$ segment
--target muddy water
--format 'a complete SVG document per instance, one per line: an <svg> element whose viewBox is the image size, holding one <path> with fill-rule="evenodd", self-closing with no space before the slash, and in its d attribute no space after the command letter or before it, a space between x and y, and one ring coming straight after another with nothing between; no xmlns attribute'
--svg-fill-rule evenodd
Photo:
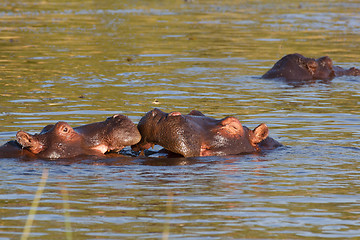
<svg viewBox="0 0 360 240"><path fill-rule="evenodd" d="M271 136L282 142L286 147L259 155L170 159L121 156L99 160L23 161L16 159L0 159L0 239L19 239L21 235L42 175L48 171L47 181L32 226L30 238L37 239L71 238L76 239L309 239L355 239L360 236L359 158L360 150L360 77L343 77L334 79L331 83L316 83L295 87L279 81L258 79L261 75L285 54L297 52L309 57L330 56L336 64L344 67L359 66L360 4L356 2L342 3L335 1L313 2L286 1L277 4L264 1L60 1L5 1L0 4L0 144L13 139L18 129L36 133L45 125L62 120L74 126L102 120L115 113L126 114L136 123L148 111L155 107L168 111L178 111L186 113L194 108L218 119L232 114L252 129L264 121L269 127Z"/></svg>

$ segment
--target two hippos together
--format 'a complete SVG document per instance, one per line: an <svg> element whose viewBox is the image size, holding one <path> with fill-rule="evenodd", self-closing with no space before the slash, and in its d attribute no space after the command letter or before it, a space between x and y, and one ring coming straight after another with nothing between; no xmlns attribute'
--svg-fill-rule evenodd
<svg viewBox="0 0 360 240"><path fill-rule="evenodd" d="M252 130L242 125L236 117L227 117L219 120L207 116L196 110L184 115L179 112L166 113L155 108L142 117L137 126L127 117L119 114L108 118L104 121L85 125L73 128L65 122L59 122L54 125L46 125L39 134L31 134L21 131L16 134L16 140L10 141L0 147L0 158L26 157L50 159L67 158L92 155L101 156L108 152L119 151L126 146L132 146L132 151L143 151L157 144L161 146L169 153L174 153L186 157L209 156L218 156L253 153L276 148L282 145L268 135L268 127L262 123ZM280 59L271 69L261 77L266 79L279 78L289 81L299 81L304 82L314 80L330 80L337 76L349 75L354 76L360 76L360 70L355 68L345 69L333 65L331 59L327 56L317 59L307 58L299 54L289 54Z"/></svg>
<svg viewBox="0 0 360 240"><path fill-rule="evenodd" d="M234 117L229 117L219 120L206 116L198 111L192 111L188 114L184 115L178 112L165 113L156 108L142 117L137 127L128 117L122 115L115 115L102 122L93 123L73 128L65 122L58 122L54 125L48 125L38 134L31 134L21 131L16 134L16 140L10 141L0 147L0 158L7 158L24 156L28 157L49 159L70 158L87 155L103 156L106 152L119 151L126 146L131 146L134 151L146 150L155 144L162 146L167 151L186 157L231 155L235 154L259 152L264 149L272 149L282 145L275 140L268 136L268 128L264 123L252 130L242 125L239 120Z"/></svg>

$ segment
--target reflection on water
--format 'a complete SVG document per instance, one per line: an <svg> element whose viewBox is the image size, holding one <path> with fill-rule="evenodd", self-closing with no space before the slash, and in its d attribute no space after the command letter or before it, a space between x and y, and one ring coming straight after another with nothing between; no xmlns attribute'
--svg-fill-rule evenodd
<svg viewBox="0 0 360 240"><path fill-rule="evenodd" d="M72 229L79 229L73 232L74 237L87 239L91 236L109 238L141 238L151 234L151 238L160 238L167 223L170 227L170 236L194 238L206 237L215 238L235 238L242 236L265 238L271 235L275 238L324 237L354 237L359 234L356 208L359 200L357 188L358 178L352 167L357 162L348 154L339 154L339 149L332 149L328 154L318 153L318 147L293 147L272 152L262 156L245 155L240 157L179 159L139 158L114 158L107 161L88 161L72 162L68 161L48 162L44 161L28 162L10 161L2 163L2 174L8 177L2 182L3 216L4 231L9 237L12 232L22 231L19 227L24 221L43 168L50 168L49 178L35 220L36 229L32 233L47 236L55 236L64 230L61 189L65 186L69 193L69 200ZM312 159L302 159L311 151L317 156ZM341 156L344 162L340 165L336 158ZM6 174L9 169L13 174ZM167 207L171 201L170 211ZM335 158L329 158L332 154Z"/></svg>
<svg viewBox="0 0 360 240"><path fill-rule="evenodd" d="M195 108L210 116L220 118L230 115L236 116L245 125L252 128L264 121L269 127L271 136L283 143L286 147L258 155L192 158L162 158L161 154L150 157L135 157L130 154L109 156L105 159L82 159L53 161L6 159L0 160L0 173L3 179L0 185L0 236L5 239L20 238L44 168L50 171L31 232L31 237L42 239L65 238L66 226L71 225L73 239L132 239L144 238L197 239L206 237L210 239L244 239L355 238L359 236L359 185L360 117L359 113L360 93L359 77L341 77L327 83L319 82L295 87L280 81L259 79L282 55L298 52L308 57L330 56L336 65L344 67L360 67L358 42L360 29L359 3L330 1L324 2L285 2L281 3L230 1L108 1L94 2L72 1L5 1L0 4L0 144L13 139L17 131L39 132L45 125L59 121L66 121L75 126L102 120L114 114L122 113L137 123L144 114L156 106L166 112L178 111L186 113ZM64 192L68 193L68 210L64 208Z"/></svg>

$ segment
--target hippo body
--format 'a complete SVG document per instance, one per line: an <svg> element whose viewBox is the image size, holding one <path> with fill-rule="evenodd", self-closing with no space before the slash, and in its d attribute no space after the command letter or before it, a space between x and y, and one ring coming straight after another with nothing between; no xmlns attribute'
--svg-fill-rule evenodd
<svg viewBox="0 0 360 240"><path fill-rule="evenodd" d="M85 155L95 155L100 156L109 151L118 151L127 146L133 145L140 141L141 136L133 122L125 116L121 115L116 115L108 118L104 121L85 125L73 128L66 122L58 122L54 125L46 125L39 134L30 134L20 130L16 135L17 140L8 142L0 147L0 157L18 157L24 155L39 158L53 159L64 158L70 158Z"/></svg>
<svg viewBox="0 0 360 240"><path fill-rule="evenodd" d="M272 139L268 135L268 129L265 124L261 124L253 130L251 130L244 126L234 117L229 117L219 120L209 117L207 117L198 111L192 111L186 115L176 112L166 113L156 108L148 113L139 121L138 128L142 136L141 142L132 147L134 151L149 149L152 145L157 144L163 147L167 150L181 155L185 157L208 156L216 156L231 155L257 152L261 151L259 143L267 139ZM271 144L274 148L282 145L273 139L267 145Z"/></svg>
<svg viewBox="0 0 360 240"><path fill-rule="evenodd" d="M287 81L299 81L322 80L332 80L334 77L346 75L353 76L360 76L360 70L355 68L345 69L338 66L334 66L331 59L326 56L316 59L304 57L303 55L297 53L291 54L285 56L275 63L273 67L261 77L266 79L279 78L285 79Z"/></svg>

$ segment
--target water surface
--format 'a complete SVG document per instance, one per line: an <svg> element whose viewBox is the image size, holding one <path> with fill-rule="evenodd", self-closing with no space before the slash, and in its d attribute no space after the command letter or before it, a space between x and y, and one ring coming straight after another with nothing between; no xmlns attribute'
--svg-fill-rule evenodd
<svg viewBox="0 0 360 240"><path fill-rule="evenodd" d="M289 1L275 4L265 1L103 1L5 1L0 4L0 144L13 139L17 131L39 132L43 126L62 120L76 126L102 120L116 113L124 114L137 123L144 113L155 107L167 112L176 111L187 113L195 108L216 119L231 115L240 119L243 124L253 128L264 121L269 127L271 136L283 143L286 147L262 154L220 157L178 158L171 159L121 156L97 160L24 161L17 159L0 159L0 239L19 239L21 235L43 172L48 170L49 174L33 224L30 237L34 239L66 238L66 232L71 232L73 239L179 239L355 239L360 237L359 157L360 151L360 77L340 77L328 83L319 82L295 87L280 81L258 79L261 75L285 54L297 52L309 57L330 56L336 65L344 67L359 67L360 4L356 2L319 1Z"/></svg>

